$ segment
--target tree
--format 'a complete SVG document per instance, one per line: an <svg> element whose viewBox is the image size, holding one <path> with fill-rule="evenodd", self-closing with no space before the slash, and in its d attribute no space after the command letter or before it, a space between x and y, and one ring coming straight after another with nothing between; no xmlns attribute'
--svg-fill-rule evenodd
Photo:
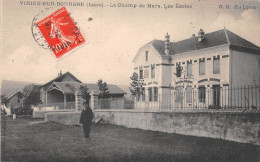
<svg viewBox="0 0 260 162"><path fill-rule="evenodd" d="M25 107L32 106L30 105L36 106L41 102L40 97L40 86L32 84L25 86L22 92L23 102Z"/></svg>
<svg viewBox="0 0 260 162"><path fill-rule="evenodd" d="M137 92L137 89L140 84L139 77L137 73L135 71L132 76L129 78L132 80L131 87L129 87L130 93L131 91L132 96L136 96Z"/></svg>
<svg viewBox="0 0 260 162"><path fill-rule="evenodd" d="M100 98L105 98L109 93L108 86L107 88L107 83L102 81L102 79L99 79L97 83L99 90L99 94Z"/></svg>
<svg viewBox="0 0 260 162"><path fill-rule="evenodd" d="M88 89L86 85L85 86L81 85L80 88L80 92L82 93L82 97L84 101L83 102L84 106L86 104L89 104L90 95L88 91Z"/></svg>
<svg viewBox="0 0 260 162"><path fill-rule="evenodd" d="M176 64L176 75L177 77L181 77L183 71L183 67L179 64Z"/></svg>
<svg viewBox="0 0 260 162"><path fill-rule="evenodd" d="M5 95L1 95L1 105L3 105L7 106L8 100L8 99Z"/></svg>

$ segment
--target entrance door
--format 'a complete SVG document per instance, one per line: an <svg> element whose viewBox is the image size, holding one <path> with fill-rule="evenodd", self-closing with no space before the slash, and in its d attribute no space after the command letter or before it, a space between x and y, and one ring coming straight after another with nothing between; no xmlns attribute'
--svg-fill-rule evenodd
<svg viewBox="0 0 260 162"><path fill-rule="evenodd" d="M214 106L219 107L220 105L220 85L213 85L213 102Z"/></svg>

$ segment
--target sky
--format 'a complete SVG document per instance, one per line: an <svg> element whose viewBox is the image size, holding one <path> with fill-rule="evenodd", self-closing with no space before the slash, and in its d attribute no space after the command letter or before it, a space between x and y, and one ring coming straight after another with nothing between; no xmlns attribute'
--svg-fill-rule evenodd
<svg viewBox="0 0 260 162"><path fill-rule="evenodd" d="M79 0L76 2L100 2L108 5L121 3L128 4L166 4L175 5L176 3L192 5L192 9L173 9L155 8L151 9L145 8L113 8L109 7L101 8L93 8L68 6L67 7L86 39L88 43L59 61L55 59L49 50L44 49L37 44L33 38L31 28L33 18L41 11L45 11L46 6L39 6L21 5L19 0L4 0L2 3L2 34L1 75L3 80L27 81L37 83L45 83L56 77L60 70L64 73L69 71L80 80L87 83L96 83L99 78L111 84L127 85L131 82L129 78L132 75L134 67L132 61L139 48L153 39L158 39L163 40L166 33L170 33L170 40L175 42L181 40L189 38L193 34L197 34L200 28L207 33L226 28L260 47L260 1L239 1L222 0L218 1L196 0L137 0L89 1ZM256 6L256 9L249 10L237 9L220 9L219 5L229 5L232 7L235 5L244 6ZM60 6L53 6L54 10L60 8ZM93 21L87 21L91 17Z"/></svg>

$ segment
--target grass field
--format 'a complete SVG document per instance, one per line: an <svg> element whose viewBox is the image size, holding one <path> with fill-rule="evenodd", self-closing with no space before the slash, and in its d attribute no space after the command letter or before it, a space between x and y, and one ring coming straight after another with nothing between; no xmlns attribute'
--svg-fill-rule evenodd
<svg viewBox="0 0 260 162"><path fill-rule="evenodd" d="M146 131L138 129L131 129L117 126L102 124L95 124L92 126L91 139L86 142L83 136L82 127L74 126L68 126L52 122L35 124L35 120L23 118L17 118L17 120L13 120L9 117L1 117L1 161L22 161L26 162L33 161L84 161L88 162L95 161L109 161L113 162L118 161L124 161L122 162L132 161L136 162L141 161L168 161L172 162L177 161L204 162L202 161L215 162L259 162L259 146L208 138L203 138L150 131Z"/></svg>

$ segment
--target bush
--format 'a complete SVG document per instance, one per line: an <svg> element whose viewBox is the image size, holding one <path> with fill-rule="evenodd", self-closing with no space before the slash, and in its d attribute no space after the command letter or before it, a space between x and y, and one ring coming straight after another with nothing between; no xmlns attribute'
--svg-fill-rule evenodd
<svg viewBox="0 0 260 162"><path fill-rule="evenodd" d="M15 113L17 115L32 115L33 111L34 110L30 107L18 107L20 108L13 109L13 113Z"/></svg>

